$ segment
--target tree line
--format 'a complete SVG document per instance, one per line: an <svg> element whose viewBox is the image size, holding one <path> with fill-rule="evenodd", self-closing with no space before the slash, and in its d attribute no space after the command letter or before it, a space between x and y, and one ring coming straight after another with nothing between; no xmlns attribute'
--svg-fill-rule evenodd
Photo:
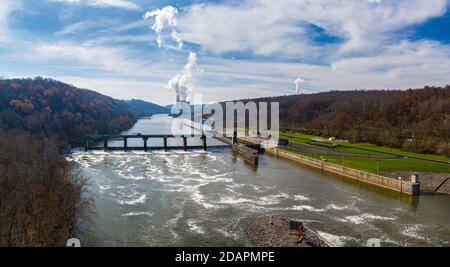
<svg viewBox="0 0 450 267"><path fill-rule="evenodd" d="M377 90L335 91L305 95L285 96L255 99L251 101L260 102L280 102L280 126L282 130L301 132L326 137L334 137L355 142L366 142L378 145L400 148L413 152L437 154L450 156L450 86L442 87L432 87L428 86L421 89L395 90ZM246 102L251 100L241 100Z"/></svg>
<svg viewBox="0 0 450 267"><path fill-rule="evenodd" d="M80 215L86 211L90 204L89 200L83 197L86 181L73 170L60 152L62 148L86 134L117 133L129 128L134 124L138 115L131 110L129 103L111 98L89 90L79 89L71 85L50 79L38 78L31 79L18 79L0 80L0 246L63 246L73 234L80 219ZM141 114L152 115L152 110L145 110L146 106L141 102ZM146 105L150 108L156 108L151 105Z"/></svg>

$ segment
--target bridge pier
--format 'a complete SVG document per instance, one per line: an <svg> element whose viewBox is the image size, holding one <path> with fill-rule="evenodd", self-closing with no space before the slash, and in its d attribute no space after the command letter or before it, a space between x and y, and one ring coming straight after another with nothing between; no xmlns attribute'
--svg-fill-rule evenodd
<svg viewBox="0 0 450 267"><path fill-rule="evenodd" d="M104 141L104 145L103 145L105 150L109 149L108 148L108 139L106 136L103 141Z"/></svg>
<svg viewBox="0 0 450 267"><path fill-rule="evenodd" d="M169 151L168 150L167 141L168 137L167 136L163 136L164 148L165 152Z"/></svg>
<svg viewBox="0 0 450 267"><path fill-rule="evenodd" d="M203 134L201 138L202 140L203 146L203 150L206 151L207 151L207 140L206 142L207 138L204 134Z"/></svg>
<svg viewBox="0 0 450 267"><path fill-rule="evenodd" d="M183 147L184 151L187 151L187 136L186 138L183 134L182 139L183 137Z"/></svg>
<svg viewBox="0 0 450 267"><path fill-rule="evenodd" d="M147 152L148 150L148 138L143 137L145 138L143 138L144 144L144 151Z"/></svg>
<svg viewBox="0 0 450 267"><path fill-rule="evenodd" d="M128 139L127 137L123 137L124 141L124 151L127 151L128 145L128 141L127 143Z"/></svg>
<svg viewBox="0 0 450 267"><path fill-rule="evenodd" d="M234 145L238 143L238 138L237 131L234 131L233 134L233 143Z"/></svg>

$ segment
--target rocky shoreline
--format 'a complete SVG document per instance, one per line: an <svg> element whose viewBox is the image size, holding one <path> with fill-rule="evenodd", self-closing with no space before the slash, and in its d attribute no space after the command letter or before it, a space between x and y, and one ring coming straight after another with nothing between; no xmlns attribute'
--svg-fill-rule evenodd
<svg viewBox="0 0 450 267"><path fill-rule="evenodd" d="M312 231L306 228L305 235L302 241L298 244L298 237L293 230L290 229L290 225L291 219L274 216L269 216L260 218L248 224L245 229L245 236L248 246L253 247L331 247L328 243Z"/></svg>

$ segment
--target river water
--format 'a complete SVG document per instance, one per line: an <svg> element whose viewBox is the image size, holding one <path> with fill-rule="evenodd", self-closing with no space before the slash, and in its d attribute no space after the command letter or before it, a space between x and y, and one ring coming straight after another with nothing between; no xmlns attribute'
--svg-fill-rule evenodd
<svg viewBox="0 0 450 267"><path fill-rule="evenodd" d="M380 238L383 246L450 246L450 197L441 195L423 195L419 197L406 196L329 174L291 162L262 154L259 167L255 168L233 154L229 148L205 152L199 151L109 152L74 152L69 159L81 167L83 175L89 179L89 191L95 202L95 212L92 216L88 231L79 237L83 245L94 246L246 246L243 231L246 224L256 218L270 214L274 214L303 220L307 226L335 246L364 246L370 238ZM125 133L159 134L168 133L172 119L164 115L158 115L148 119L139 120L133 128ZM121 144L112 142L110 146Z"/></svg>

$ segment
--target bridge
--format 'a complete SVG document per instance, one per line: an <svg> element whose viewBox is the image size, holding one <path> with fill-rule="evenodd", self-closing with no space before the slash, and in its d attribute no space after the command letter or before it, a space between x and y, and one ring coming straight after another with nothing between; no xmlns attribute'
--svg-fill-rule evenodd
<svg viewBox="0 0 450 267"><path fill-rule="evenodd" d="M189 149L202 149L206 151L208 150L207 141L207 136L203 134L201 135L168 135L170 134L152 135L135 134L131 135L85 135L85 143L84 147L85 151L94 150L125 150L123 151L132 150L143 150L147 152L149 150L163 150L167 151L169 149L181 149L185 151ZM128 139L139 139L143 140L143 146L138 147L128 146ZM168 139L183 139L183 146L168 146ZM149 146L148 143L149 139L159 139L163 140L163 146ZM123 147L109 147L108 142L114 140L123 140ZM198 138L202 141L201 145L189 146L188 142L188 138ZM91 143L98 143L103 141L103 146L91 146ZM225 146L209 146L209 148L223 147Z"/></svg>
<svg viewBox="0 0 450 267"><path fill-rule="evenodd" d="M260 146L254 143L249 143L237 138L237 132L234 132L232 138L222 137L214 135L214 138L224 143L224 145L216 146L208 146L207 143L208 138L205 134L179 135L166 134L148 135L139 134L125 135L99 134L101 135L85 135L84 140L84 149L86 152L92 150L119 150L123 151L134 150L143 150L146 152L150 150L162 150L167 151L170 149L175 150L202 149L207 152L208 148L212 149L230 147L248 162L254 165L258 165L258 152L260 152ZM139 139L143 140L143 146L129 146L127 142L131 139ZM168 146L168 139L182 139L182 146ZM149 139L159 139L163 141L163 146L149 146ZM201 145L188 145L188 138L197 138L201 140ZM123 145L120 147L115 147L109 146L109 141L116 141L118 140L123 141ZM238 140L243 142L242 144L238 144ZM104 144L99 146L99 143ZM93 142L95 145L91 145Z"/></svg>

